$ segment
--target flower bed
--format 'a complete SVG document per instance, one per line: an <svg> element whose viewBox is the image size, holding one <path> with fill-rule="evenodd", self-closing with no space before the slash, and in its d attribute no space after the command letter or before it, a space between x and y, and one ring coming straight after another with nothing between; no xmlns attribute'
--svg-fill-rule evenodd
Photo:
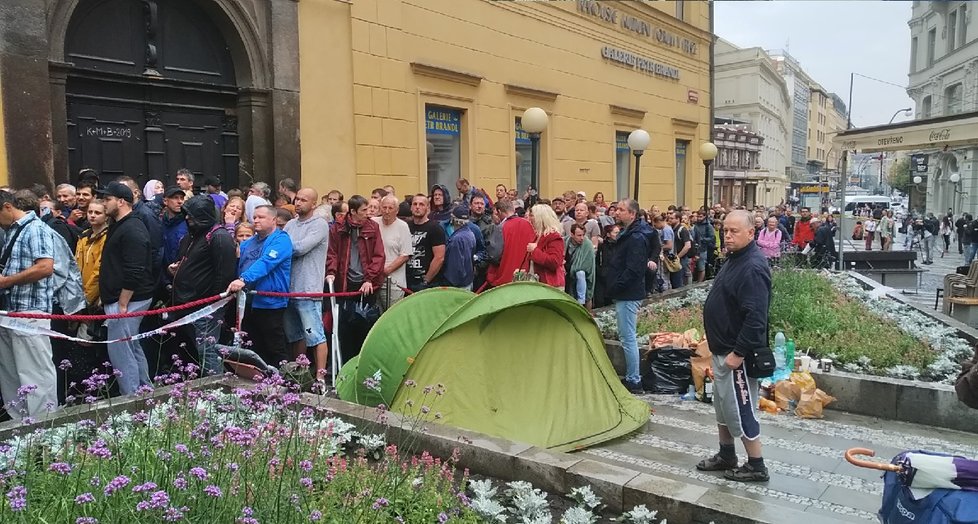
<svg viewBox="0 0 978 524"><path fill-rule="evenodd" d="M489 478L469 483L468 471L459 467L457 453L445 461L423 451L411 452L411 439L400 441L402 449L385 441L387 415L382 409L375 428L359 428L314 406L304 405L296 387L274 377L249 389L194 388L194 382L177 382L165 396L142 390L142 410L98 409L97 393L108 385L101 378L89 381L91 410L85 420L53 422L0 442L0 522L89 524L127 522L214 522L243 524L309 522L466 522L550 522L556 512L567 524L596 522L602 505L589 488L579 488L570 495L573 502L560 507L548 501L546 495L525 482L511 482L500 496ZM408 435L437 417L437 402L446 392L441 386L418 387L406 383L416 391L417 412L409 416ZM617 518L619 522L652 523L656 514L640 506Z"/></svg>
<svg viewBox="0 0 978 524"><path fill-rule="evenodd" d="M972 355L971 344L957 336L956 330L908 306L877 292L867 291L854 279L846 274L807 270L777 269L773 275L773 292L770 310L770 335L772 342L777 331L783 331L787 337L795 340L799 352L807 351L818 358L830 358L846 371L857 373L936 382L951 383L960 369L959 363ZM646 344L650 333L665 331L682 331L692 328L702 331L702 309L708 290L700 287L683 296L651 304L640 310L639 333ZM598 315L598 322L606 338L617 339L617 328L613 311Z"/></svg>

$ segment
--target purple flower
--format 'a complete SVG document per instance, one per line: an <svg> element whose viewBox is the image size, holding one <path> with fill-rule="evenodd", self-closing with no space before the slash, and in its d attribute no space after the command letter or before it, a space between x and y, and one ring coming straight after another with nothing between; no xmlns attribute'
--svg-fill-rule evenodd
<svg viewBox="0 0 978 524"><path fill-rule="evenodd" d="M37 390L37 386L32 384L28 384L20 387L17 390L17 397L21 399L25 398L30 394Z"/></svg>
<svg viewBox="0 0 978 524"><path fill-rule="evenodd" d="M322 515L321 511L317 510L313 510L308 517L311 522L315 522L318 521L322 519Z"/></svg>
<svg viewBox="0 0 978 524"><path fill-rule="evenodd" d="M313 482L311 478L307 477L302 477L299 481L302 486L308 489L312 489Z"/></svg>
<svg viewBox="0 0 978 524"><path fill-rule="evenodd" d="M200 480L204 480L208 478L208 472L204 468L198 467L194 467L189 470L190 475Z"/></svg>
<svg viewBox="0 0 978 524"><path fill-rule="evenodd" d="M183 520L185 512L189 511L189 508L185 506L179 508L173 507L168 507L163 516L163 520L167 522L174 522L178 521Z"/></svg>
<svg viewBox="0 0 978 524"><path fill-rule="evenodd" d="M61 462L52 463L49 467L49 471L58 473L62 475L69 475L72 469L70 465L66 463Z"/></svg>
<svg viewBox="0 0 978 524"><path fill-rule="evenodd" d="M79 495L75 497L74 502L78 505L90 503L95 501L94 496L90 492L86 492Z"/></svg>
<svg viewBox="0 0 978 524"><path fill-rule="evenodd" d="M230 471L234 472L238 471L239 467L237 463L229 463L228 466L227 466Z"/></svg>
<svg viewBox="0 0 978 524"><path fill-rule="evenodd" d="M307 472L312 470L313 466L312 462L308 460L302 460L299 465L302 470Z"/></svg>
<svg viewBox="0 0 978 524"><path fill-rule="evenodd" d="M301 354L295 358L295 363L302 368L307 368L310 366L310 362L308 358L305 354Z"/></svg>
<svg viewBox="0 0 978 524"><path fill-rule="evenodd" d="M180 453L187 454L188 452L188 448L185 444L179 443L174 446L175 451L179 452Z"/></svg>
<svg viewBox="0 0 978 524"><path fill-rule="evenodd" d="M157 489L157 484L153 482L146 482L146 483L133 487L132 492L135 493L140 493L146 491L151 491Z"/></svg>
<svg viewBox="0 0 978 524"><path fill-rule="evenodd" d="M187 482L185 478L181 476L174 479L173 482L174 487L178 489L179 490L185 490L187 487Z"/></svg>
<svg viewBox="0 0 978 524"><path fill-rule="evenodd" d="M214 485L209 485L204 488L204 493L209 496L215 497L216 498L220 498L222 495L222 491L218 486Z"/></svg>
<svg viewBox="0 0 978 524"><path fill-rule="evenodd" d="M438 520L439 524L443 524L449 520L449 516L443 512L440 512L438 516Z"/></svg>
<svg viewBox="0 0 978 524"><path fill-rule="evenodd" d="M169 505L170 499L168 495L165 491L156 491L151 494L149 499L139 502L136 507L137 511L146 511L165 508Z"/></svg>
<svg viewBox="0 0 978 524"><path fill-rule="evenodd" d="M97 439L92 445L88 447L87 452L97 457L107 459L112 457L112 452L106 447L107 445L105 441L101 439Z"/></svg>
<svg viewBox="0 0 978 524"><path fill-rule="evenodd" d="M376 499L372 506L372 509L377 510L388 506L390 504L389 503L388 499L382 497L377 499Z"/></svg>
<svg viewBox="0 0 978 524"><path fill-rule="evenodd" d="M17 512L24 510L27 505L27 490L23 485L19 485L12 488L6 495L12 511Z"/></svg>
<svg viewBox="0 0 978 524"><path fill-rule="evenodd" d="M75 522L75 524L98 524L99 521L94 517L78 517Z"/></svg>
<svg viewBox="0 0 978 524"><path fill-rule="evenodd" d="M66 359L64 359L60 361L59 366L58 366L60 370L66 370L71 369L72 365L70 361Z"/></svg>
<svg viewBox="0 0 978 524"><path fill-rule="evenodd" d="M131 479L125 476L121 475L116 477L105 486L104 492L106 496L110 496L114 493L122 488L127 486L131 481Z"/></svg>

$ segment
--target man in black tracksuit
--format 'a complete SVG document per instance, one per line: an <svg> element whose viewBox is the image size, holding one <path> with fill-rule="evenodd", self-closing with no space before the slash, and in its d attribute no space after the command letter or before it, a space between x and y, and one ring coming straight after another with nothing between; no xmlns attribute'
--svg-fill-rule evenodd
<svg viewBox="0 0 978 524"><path fill-rule="evenodd" d="M727 479L738 481L767 481L769 476L761 454L760 428L756 410L758 402L758 381L747 374L756 350L768 351L768 316L771 293L771 276L769 264L753 240L754 226L752 216L745 211L732 211L724 220L725 245L728 250L727 260L715 279L704 306L704 328L711 352L714 377L714 394L713 401L718 423L720 450L718 454L699 463L696 468L703 471L724 471ZM738 469L734 438L741 438L747 452L748 461Z"/></svg>
<svg viewBox="0 0 978 524"><path fill-rule="evenodd" d="M218 222L217 211L214 201L209 195L201 194L188 199L182 207L188 226L188 232L180 242L177 261L166 268L172 279L172 304L178 305L221 294L237 276L236 244L228 231ZM220 337L221 321L224 317L223 308L179 329L178 337L190 342L197 348L194 357L199 359L202 375L223 373L221 359L217 352L217 343Z"/></svg>
<svg viewBox="0 0 978 524"><path fill-rule="evenodd" d="M148 309L154 293L156 281L153 277L149 235L145 226L133 212L134 195L127 185L112 181L102 190L97 191L104 198L106 213L114 221L109 228L103 250L99 279L100 297L106 314L144 311ZM112 366L122 374L117 378L122 395L133 394L140 386L151 385L148 363L139 339L107 344L109 356ZM110 340L131 337L139 333L140 317L109 319L105 322Z"/></svg>

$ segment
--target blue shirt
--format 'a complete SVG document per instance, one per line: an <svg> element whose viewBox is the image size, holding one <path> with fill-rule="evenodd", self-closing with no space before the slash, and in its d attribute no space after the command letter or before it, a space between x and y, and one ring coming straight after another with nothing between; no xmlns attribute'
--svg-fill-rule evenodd
<svg viewBox="0 0 978 524"><path fill-rule="evenodd" d="M46 225L31 211L15 222L7 232L4 253L8 247L6 243L13 239L15 230L23 228L22 232L15 240L10 258L3 272L3 276L10 276L21 272L33 266L36 261L43 259L51 259L53 264L55 256L54 231ZM53 291L53 280L50 276L33 283L17 285L9 288L8 307L9 311L39 311L48 313L52 312Z"/></svg>
<svg viewBox="0 0 978 524"><path fill-rule="evenodd" d="M263 239L256 235L241 244L238 268L240 278L250 290L281 292L288 292L290 287L291 265L293 250L291 239L285 232L276 229ZM284 297L274 297L255 295L252 301L252 307L259 309L280 309L286 307L288 299Z"/></svg>

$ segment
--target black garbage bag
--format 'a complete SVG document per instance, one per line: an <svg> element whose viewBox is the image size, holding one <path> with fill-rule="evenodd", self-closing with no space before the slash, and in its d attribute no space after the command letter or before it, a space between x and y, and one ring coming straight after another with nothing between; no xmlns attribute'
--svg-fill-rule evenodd
<svg viewBox="0 0 978 524"><path fill-rule="evenodd" d="M692 349L668 347L651 351L648 360L649 364L642 376L643 389L647 392L659 394L682 394L687 392L692 379L690 358L694 355Z"/></svg>

